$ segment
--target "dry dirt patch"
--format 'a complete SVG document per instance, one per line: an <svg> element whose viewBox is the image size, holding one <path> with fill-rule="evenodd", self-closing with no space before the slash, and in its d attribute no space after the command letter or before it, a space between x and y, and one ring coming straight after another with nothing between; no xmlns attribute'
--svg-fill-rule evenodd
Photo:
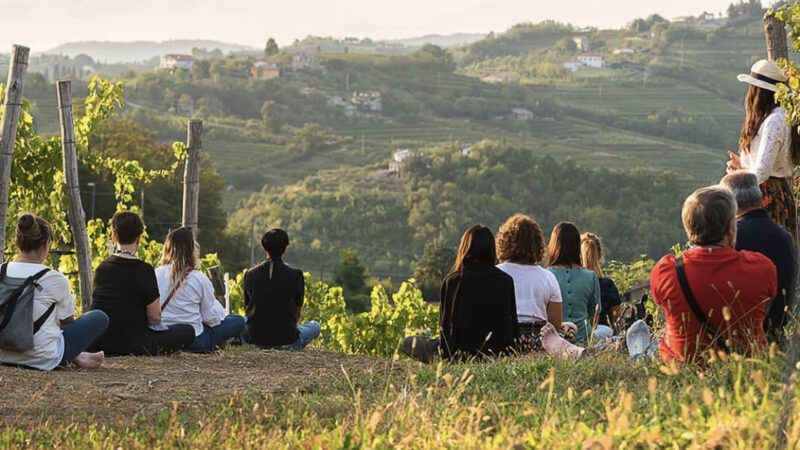
<svg viewBox="0 0 800 450"><path fill-rule="evenodd" d="M45 372L0 366L0 416L2 424L23 426L46 421L65 424L88 418L97 423L124 421L137 417L145 417L173 407L173 401L184 407L212 406L235 392L244 393L276 394L305 390L344 377L342 367L351 374L371 370L382 371L388 367L388 360L344 355L339 353L311 350L300 352L242 350L221 352L209 355L181 354L169 357L125 357L107 358L102 368L91 370L70 369Z"/></svg>

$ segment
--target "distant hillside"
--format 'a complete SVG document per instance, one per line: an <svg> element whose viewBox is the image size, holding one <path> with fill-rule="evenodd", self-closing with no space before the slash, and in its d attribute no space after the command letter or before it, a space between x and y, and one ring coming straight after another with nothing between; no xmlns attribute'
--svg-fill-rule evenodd
<svg viewBox="0 0 800 450"><path fill-rule="evenodd" d="M458 45L467 45L485 38L487 34L465 33L459 33L457 34L445 35L433 34L410 38L389 40L388 42L397 43L412 47L419 47L428 43L443 47L450 47Z"/></svg>
<svg viewBox="0 0 800 450"><path fill-rule="evenodd" d="M193 48L204 48L209 51L218 49L226 53L234 51L252 50L252 47L242 45L210 40L185 40L170 40L161 42L147 41L122 42L100 41L73 42L62 44L43 53L49 54L61 54L73 57L80 54L86 54L96 61L113 63L145 61L157 56L169 53L191 53Z"/></svg>
<svg viewBox="0 0 800 450"><path fill-rule="evenodd" d="M486 34L462 33L448 35L442 35L434 34L411 38L384 40L373 40L369 38L358 39L354 37L336 38L332 37L308 36L301 40L296 40L292 45L286 46L282 49L290 52L303 51L317 51L329 53L384 54L406 54L428 43L443 47L450 47L462 45L468 45L484 38Z"/></svg>

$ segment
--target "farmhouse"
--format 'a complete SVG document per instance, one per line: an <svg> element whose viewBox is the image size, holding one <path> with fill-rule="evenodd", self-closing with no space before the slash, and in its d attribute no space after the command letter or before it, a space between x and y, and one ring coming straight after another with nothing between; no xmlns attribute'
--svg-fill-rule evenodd
<svg viewBox="0 0 800 450"><path fill-rule="evenodd" d="M594 52L589 52L585 53L581 53L576 57L579 62L588 67L600 69L606 67L606 61L603 54Z"/></svg>
<svg viewBox="0 0 800 450"><path fill-rule="evenodd" d="M280 67L277 62L270 60L257 60L259 61L254 61L250 71L252 78L258 80L267 80L280 77Z"/></svg>
<svg viewBox="0 0 800 450"><path fill-rule="evenodd" d="M194 63L194 59L192 55L182 54L167 54L162 57L160 68L174 72L175 69L181 69L187 71L192 67Z"/></svg>
<svg viewBox="0 0 800 450"><path fill-rule="evenodd" d="M293 55L292 60L292 68L296 71L304 68L315 69L315 70L320 68L319 59L318 54L311 52L300 52Z"/></svg>
<svg viewBox="0 0 800 450"><path fill-rule="evenodd" d="M526 121L534 119L534 113L524 108L513 108L511 111L511 115L515 120L519 120Z"/></svg>
<svg viewBox="0 0 800 450"><path fill-rule="evenodd" d="M577 50L583 52L589 51L590 48L588 38L584 36L576 36L572 38L573 42L575 42Z"/></svg>
<svg viewBox="0 0 800 450"><path fill-rule="evenodd" d="M399 178L400 176L403 161L408 158L412 156L412 151L409 149L403 149L394 152L393 157L389 164L388 171L389 169L389 174Z"/></svg>
<svg viewBox="0 0 800 450"><path fill-rule="evenodd" d="M626 57L630 57L635 55L635 51L633 49L624 47L622 48L618 48L612 51L613 55L617 55Z"/></svg>
<svg viewBox="0 0 800 450"><path fill-rule="evenodd" d="M382 111L381 96L380 92L372 90L371 91L359 92L354 92L351 97L351 103L359 107L360 109L373 112L378 112Z"/></svg>
<svg viewBox="0 0 800 450"><path fill-rule="evenodd" d="M484 82L491 83L506 83L518 81L521 75L513 72L500 72L498 73L490 73L480 79Z"/></svg>

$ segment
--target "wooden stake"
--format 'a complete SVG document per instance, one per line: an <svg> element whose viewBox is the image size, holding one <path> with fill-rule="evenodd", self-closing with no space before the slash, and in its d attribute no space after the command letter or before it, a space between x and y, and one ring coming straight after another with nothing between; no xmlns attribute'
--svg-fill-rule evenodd
<svg viewBox="0 0 800 450"><path fill-rule="evenodd" d="M202 120L189 120L187 132L187 146L188 152L186 160L184 178L183 209L182 226L192 228L193 232L197 237L199 197L199 187L201 152Z"/></svg>
<svg viewBox="0 0 800 450"><path fill-rule="evenodd" d="M77 157L75 143L73 116L71 97L71 81L58 81L57 86L63 157L63 170L66 181L66 193L69 199L68 217L75 247L78 262L80 289L83 311L85 312L90 309L92 297L92 261L87 232L85 214L81 201Z"/></svg>
<svg viewBox="0 0 800 450"><path fill-rule="evenodd" d="M769 12L765 14L763 21L766 40L767 58L771 61L776 61L781 58L788 59L788 53L786 27L785 23L781 21Z"/></svg>
<svg viewBox="0 0 800 450"><path fill-rule="evenodd" d="M5 238L9 201L9 185L13 151L21 109L23 96L23 79L27 69L28 62L29 48L18 45L12 45L12 58L10 63L3 107L2 121L0 123L0 253L5 249Z"/></svg>

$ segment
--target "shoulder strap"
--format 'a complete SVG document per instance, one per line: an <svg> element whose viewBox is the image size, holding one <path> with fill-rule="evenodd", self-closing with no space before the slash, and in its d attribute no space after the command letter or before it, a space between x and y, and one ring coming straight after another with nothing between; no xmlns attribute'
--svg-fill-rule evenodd
<svg viewBox="0 0 800 450"><path fill-rule="evenodd" d="M55 309L56 303L52 303L48 309L34 322L33 327L33 334L37 333Z"/></svg>
<svg viewBox="0 0 800 450"><path fill-rule="evenodd" d="M726 353L731 353L723 338L710 323L708 319L699 306L696 299L693 294L689 285L684 266L682 257L675 258L675 266L680 286L686 300L695 316L701 323L705 329L712 337L712 341L722 349Z"/></svg>
<svg viewBox="0 0 800 450"><path fill-rule="evenodd" d="M182 283L188 276L192 272L193 268L189 267L184 275L173 288L169 294L165 301L161 306L162 313L172 299Z"/></svg>
<svg viewBox="0 0 800 450"><path fill-rule="evenodd" d="M6 275L8 262L4 262L0 267L0 280L4 279Z"/></svg>

